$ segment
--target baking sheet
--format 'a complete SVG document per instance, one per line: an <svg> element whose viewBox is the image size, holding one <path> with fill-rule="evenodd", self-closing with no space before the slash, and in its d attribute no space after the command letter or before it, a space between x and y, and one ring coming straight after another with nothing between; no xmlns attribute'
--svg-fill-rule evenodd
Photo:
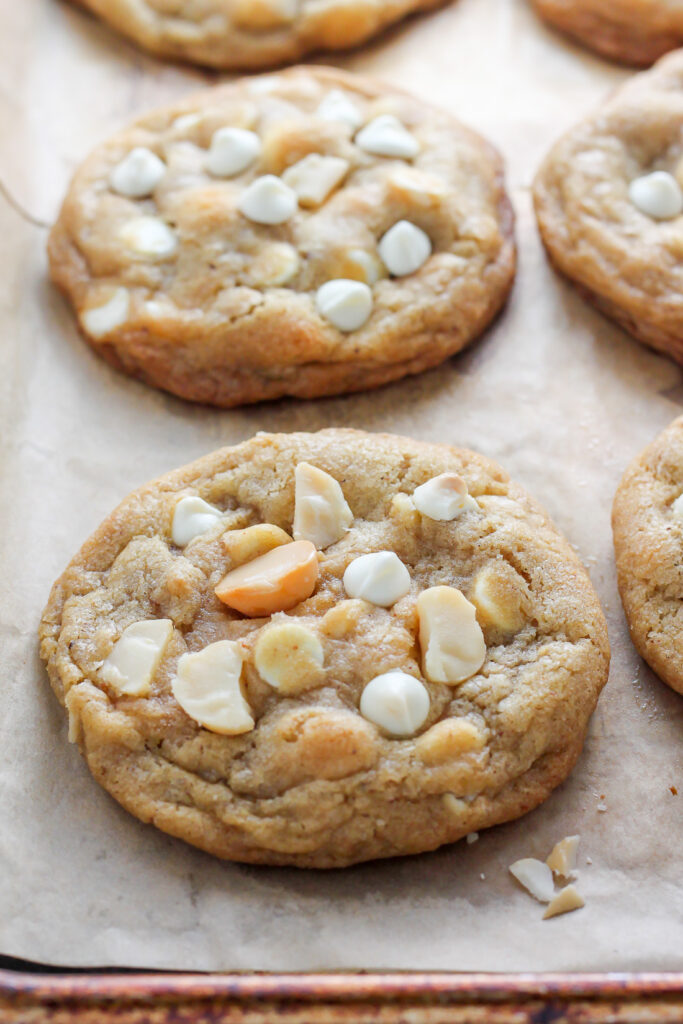
<svg viewBox="0 0 683 1024"><path fill-rule="evenodd" d="M539 25L524 0L464 0L395 29L374 44L334 63L381 77L445 107L488 135L506 155L510 188L517 211L520 267L512 301L492 330L468 352L434 371L370 394L307 403L287 401L229 412L198 408L150 390L108 369L78 338L70 314L46 280L44 223L53 220L71 172L92 146L137 113L185 94L214 77L147 58L81 12L53 0L0 1L0 179L15 205L0 196L0 297L2 372L0 376L0 630L3 672L0 687L0 953L62 965L224 970L303 970L363 968L482 970L677 969L683 967L683 893L680 850L683 837L683 700L654 678L630 646L616 591L609 518L614 489L629 459L682 409L683 387L677 366L650 353L590 309L546 265L532 220L529 187L535 167L555 136L595 106L627 73L579 51ZM327 873L246 867L216 861L130 818L91 778L76 748L66 743L66 725L37 656L36 627L51 584L87 536L123 495L141 483L213 449L263 430L315 429L345 424L469 446L497 459L544 503L586 562L608 615L613 653L611 678L592 723L585 751L572 777L539 809L526 818L433 854ZM542 923L542 908L513 883L506 866L521 856L545 857L557 840L578 831L582 837L579 883L586 909Z"/></svg>

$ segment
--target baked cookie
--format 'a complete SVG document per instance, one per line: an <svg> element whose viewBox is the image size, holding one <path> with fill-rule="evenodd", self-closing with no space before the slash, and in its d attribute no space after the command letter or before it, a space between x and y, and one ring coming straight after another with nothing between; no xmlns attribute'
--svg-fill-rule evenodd
<svg viewBox="0 0 683 1024"><path fill-rule="evenodd" d="M133 815L220 857L250 862L334 868L365 860L424 851L530 811L567 776L579 754L590 715L606 679L609 654L603 614L584 569L543 512L496 464L470 451L352 430L327 430L316 434L258 435L248 442L218 451L131 494L91 537L54 587L41 624L41 649L56 694L68 712L70 731L99 782Z"/></svg>
<svg viewBox="0 0 683 1024"><path fill-rule="evenodd" d="M309 397L367 389L436 365L480 334L502 306L513 281L515 260L512 210L504 189L500 158L486 141L448 116L406 95L332 69L300 68L210 89L174 107L153 114L97 149L76 174L49 243L51 274L74 304L82 331L95 349L117 368L185 398L227 407L287 395Z"/></svg>
<svg viewBox="0 0 683 1024"><path fill-rule="evenodd" d="M73 0L93 12L144 49L164 57L189 61L212 67L237 70L263 69L295 60L313 51L337 51L357 46L412 13L427 10L443 4L446 0Z"/></svg>
<svg viewBox="0 0 683 1024"><path fill-rule="evenodd" d="M683 96L683 50L662 59L652 70L633 77L592 117L567 133L551 150L534 181L534 197L540 232L554 267L571 279L587 299L644 343L683 363Z"/></svg>
<svg viewBox="0 0 683 1024"><path fill-rule="evenodd" d="M612 518L619 590L634 644L640 654L666 684L683 694L683 496L683 417L679 417L629 465L616 493Z"/></svg>
<svg viewBox="0 0 683 1024"><path fill-rule="evenodd" d="M605 57L627 64L649 65L667 52L683 45L683 0L531 0L538 13L551 24Z"/></svg>

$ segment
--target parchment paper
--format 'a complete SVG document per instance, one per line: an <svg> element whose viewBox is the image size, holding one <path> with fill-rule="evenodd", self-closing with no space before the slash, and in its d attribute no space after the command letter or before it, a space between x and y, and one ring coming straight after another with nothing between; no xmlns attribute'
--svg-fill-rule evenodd
<svg viewBox="0 0 683 1024"><path fill-rule="evenodd" d="M683 968L683 896L680 849L683 838L683 702L648 671L630 645L615 586L609 517L614 490L626 463L682 409L681 371L650 353L590 309L549 270L537 239L528 192L533 172L553 139L596 105L627 73L582 53L539 25L524 0L460 0L441 11L406 24L337 63L383 77L445 107L487 134L506 154L510 186L519 218L520 269L512 300L493 330L467 353L430 373L366 395L307 403L285 402L221 413L165 397L112 371L79 340L67 307L46 282L45 231L0 199L2 261L0 574L0 953L64 965L287 970L366 968L487 970ZM215 448L265 430L315 429L329 425L351 425L469 446L495 457L543 502L586 562L609 617L614 664L579 766L543 807L520 821L433 854L324 874L246 867L216 861L130 818L91 778L76 748L67 744L65 723L38 658L35 630L51 584L96 525L131 488ZM10 195L38 220L52 221L72 171L93 145L139 112L183 95L211 77L149 59L84 14L53 0L1 1L0 80L1 177ZM580 883L586 909L543 923L542 908L513 883L506 866L521 856L545 857L557 840L576 831L582 835Z"/></svg>

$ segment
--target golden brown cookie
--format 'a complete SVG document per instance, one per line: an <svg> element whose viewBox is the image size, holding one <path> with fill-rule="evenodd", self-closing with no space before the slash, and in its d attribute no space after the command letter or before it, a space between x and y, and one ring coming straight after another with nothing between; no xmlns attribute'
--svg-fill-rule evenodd
<svg viewBox="0 0 683 1024"><path fill-rule="evenodd" d="M683 45L683 0L532 0L533 5L541 16L554 26L605 57L627 64L649 65L667 52Z"/></svg>
<svg viewBox="0 0 683 1024"><path fill-rule="evenodd" d="M68 713L70 730L98 781L133 815L222 858L324 868L431 849L533 809L566 777L580 753L587 724L607 676L609 653L604 619L594 591L575 554L538 505L494 463L473 452L381 434L331 429L317 434L260 434L237 447L223 449L139 489L125 500L90 538L54 586L41 626L41 648L55 692Z"/></svg>
<svg viewBox="0 0 683 1024"><path fill-rule="evenodd" d="M644 343L683 363L683 132L683 50L662 59L651 71L634 76L594 115L567 133L549 152L534 182L534 198L540 232L554 267L571 279L587 299Z"/></svg>
<svg viewBox="0 0 683 1024"><path fill-rule="evenodd" d="M501 160L489 144L446 114L368 80L330 69L302 67L205 91L179 105L152 114L96 150L76 174L49 242L51 274L73 303L83 332L95 349L117 368L182 397L226 407L286 395L308 397L367 389L438 364L480 334L502 306L512 284L515 262L512 210L504 189Z"/></svg>
<svg viewBox="0 0 683 1024"><path fill-rule="evenodd" d="M262 69L293 61L313 51L338 51L359 45L410 14L436 7L445 0L73 0L93 12L144 49L161 56L218 68L238 70Z"/></svg>
<svg viewBox="0 0 683 1024"><path fill-rule="evenodd" d="M683 693L683 497L683 417L679 417L629 465L616 493L612 518L619 590L633 641L638 651L662 680L678 692Z"/></svg>

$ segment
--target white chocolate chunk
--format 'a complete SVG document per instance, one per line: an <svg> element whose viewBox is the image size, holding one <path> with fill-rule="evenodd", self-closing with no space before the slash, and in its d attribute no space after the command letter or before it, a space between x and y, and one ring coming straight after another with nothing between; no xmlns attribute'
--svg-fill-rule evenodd
<svg viewBox="0 0 683 1024"><path fill-rule="evenodd" d="M325 96L318 107L316 112L318 116L326 120L337 121L345 124L354 130L360 127L363 122L362 114L346 94L340 90L334 89Z"/></svg>
<svg viewBox="0 0 683 1024"><path fill-rule="evenodd" d="M392 115L386 114L377 116L360 130L355 137L356 144L362 149L374 155L410 159L416 156L420 149L418 141L405 127L399 119Z"/></svg>
<svg viewBox="0 0 683 1024"><path fill-rule="evenodd" d="M661 171L656 171L650 174L637 178L630 183L629 190L630 199L641 212L654 219L665 220L675 218L683 212L683 192L681 187L673 176L667 172Z"/></svg>
<svg viewBox="0 0 683 1024"><path fill-rule="evenodd" d="M256 133L243 129L231 127L224 127L219 129L213 134L205 165L209 172L217 177L229 178L239 174L252 164L261 151L261 140Z"/></svg>
<svg viewBox="0 0 683 1024"><path fill-rule="evenodd" d="M103 336L124 324L129 317L130 305L130 296L128 290L123 287L118 287L110 299L103 305L86 310L80 314L81 323L86 333L96 338Z"/></svg>
<svg viewBox="0 0 683 1024"><path fill-rule="evenodd" d="M262 632L255 646L254 655L255 667L263 680L284 695L294 695L319 685L323 682L324 653L319 639L310 628L292 621L283 621L275 623Z"/></svg>
<svg viewBox="0 0 683 1024"><path fill-rule="evenodd" d="M246 217L256 223L268 225L275 225L283 223L290 219L297 209L298 203L296 193L279 178L269 174L256 179L244 190L238 205L240 212Z"/></svg>
<svg viewBox="0 0 683 1024"><path fill-rule="evenodd" d="M420 680L399 670L393 670L373 678L365 687L361 696L360 707L361 714L367 719L394 736L411 736L421 727L429 714L430 704L429 693Z"/></svg>
<svg viewBox="0 0 683 1024"><path fill-rule="evenodd" d="M346 533L353 521L353 514L345 499L340 484L329 474L305 462L301 462L295 468L295 507L293 529L294 540L310 540L318 549L322 550L335 543Z"/></svg>
<svg viewBox="0 0 683 1024"><path fill-rule="evenodd" d="M682 520L683 520L683 493L672 503L671 510L674 516Z"/></svg>
<svg viewBox="0 0 683 1024"><path fill-rule="evenodd" d="M454 519L466 510L478 507L475 501L469 496L466 483L458 474L451 472L446 472L429 480L425 483L417 487L413 493L413 501L415 506L420 513L436 521L450 521Z"/></svg>
<svg viewBox="0 0 683 1024"><path fill-rule="evenodd" d="M564 888L552 899L543 916L544 920L548 919L557 915L567 913L585 906L585 902L574 885L570 884Z"/></svg>
<svg viewBox="0 0 683 1024"><path fill-rule="evenodd" d="M112 171L109 178L109 183L112 190L123 196L131 198L144 198L151 195L166 173L166 165L160 158L146 147L135 147Z"/></svg>
<svg viewBox="0 0 683 1024"><path fill-rule="evenodd" d="M189 132L201 122L202 116L198 113L187 113L176 118L172 123L172 127L175 131L182 132Z"/></svg>
<svg viewBox="0 0 683 1024"><path fill-rule="evenodd" d="M575 835L566 837L555 845L551 853L546 860L547 864L555 874L564 878L572 877L576 872L577 857L580 840L580 835Z"/></svg>
<svg viewBox="0 0 683 1024"><path fill-rule="evenodd" d="M509 871L532 896L540 902L548 903L553 899L554 885L552 872L548 865L534 858L523 858L509 866Z"/></svg>
<svg viewBox="0 0 683 1024"><path fill-rule="evenodd" d="M120 230L119 237L129 248L141 255L152 257L158 257L170 255L175 249L177 245L177 240L173 231L159 218L147 216L130 219Z"/></svg>
<svg viewBox="0 0 683 1024"><path fill-rule="evenodd" d="M347 160L333 156L326 156L312 153L286 169L282 175L282 180L296 192L301 207L316 207L323 203L334 189L339 185L348 172L350 164Z"/></svg>
<svg viewBox="0 0 683 1024"><path fill-rule="evenodd" d="M480 669L486 657L486 642L476 618L476 609L458 589L446 586L436 586L423 591L418 597L417 606L419 625L419 636L422 653L424 675L430 681L453 685L468 679Z"/></svg>
<svg viewBox="0 0 683 1024"><path fill-rule="evenodd" d="M347 333L358 329L366 323L372 311L373 298L370 288L362 282L349 279L336 279L324 283L316 292L316 307L320 315L340 330Z"/></svg>
<svg viewBox="0 0 683 1024"><path fill-rule="evenodd" d="M290 282L300 269L300 260L297 250L288 243L275 242L266 246L250 261L249 274L251 282L258 287L280 287Z"/></svg>
<svg viewBox="0 0 683 1024"><path fill-rule="evenodd" d="M204 533L223 517L221 511L197 496L185 496L179 500L175 507L172 525L172 539L174 544L180 547L184 547L196 537Z"/></svg>
<svg viewBox="0 0 683 1024"><path fill-rule="evenodd" d="M177 674L172 683L173 695L187 715L210 731L226 735L235 735L250 731L254 726L254 720L250 708L241 691L240 680L244 656L241 646L233 641L224 640L213 643L198 652L183 654L178 663Z"/></svg>
<svg viewBox="0 0 683 1024"><path fill-rule="evenodd" d="M147 696L150 691L151 681L174 629L171 619L140 620L127 627L116 642L111 652L99 670L100 677L120 694L128 696Z"/></svg>
<svg viewBox="0 0 683 1024"><path fill-rule="evenodd" d="M403 276L414 273L424 264L431 254L432 246L428 235L417 226L406 220L401 220L388 230L381 239L378 247L380 256L388 270L394 276Z"/></svg>
<svg viewBox="0 0 683 1024"><path fill-rule="evenodd" d="M395 553L390 551L379 551L357 557L348 566L343 577L343 584L348 597L361 599L382 607L389 607L409 592L411 580L408 570Z"/></svg>

